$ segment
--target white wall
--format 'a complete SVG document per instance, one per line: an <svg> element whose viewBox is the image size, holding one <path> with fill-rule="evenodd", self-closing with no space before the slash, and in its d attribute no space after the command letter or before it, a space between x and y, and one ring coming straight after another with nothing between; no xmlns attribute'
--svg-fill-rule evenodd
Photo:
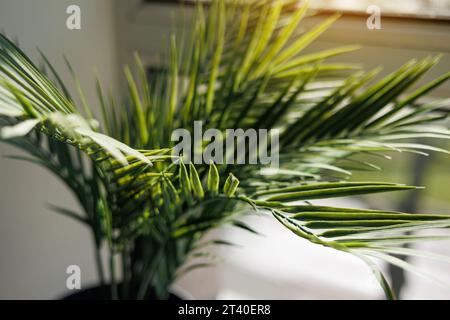
<svg viewBox="0 0 450 320"><path fill-rule="evenodd" d="M64 186L48 172L32 164L5 159L3 155L20 154L17 150L2 143L0 147L0 225L0 299L21 298L36 298L40 299L55 298L65 292L66 269L69 264L76 264L81 267L83 284L92 283L96 278L93 260L92 242L88 231L77 223L50 211L45 205L49 203L76 209L76 203ZM90 100L94 101L93 67L96 66L100 75L108 86L117 84L117 68L113 1L107 0L0 0L0 29L9 36L18 39L22 48L36 61L38 56L36 46L43 50L58 70L66 71L63 59L61 54L66 54L77 72ZM72 4L79 5L81 9L82 29L70 31L66 27L66 7ZM67 71L61 74L66 81L70 81Z"/></svg>

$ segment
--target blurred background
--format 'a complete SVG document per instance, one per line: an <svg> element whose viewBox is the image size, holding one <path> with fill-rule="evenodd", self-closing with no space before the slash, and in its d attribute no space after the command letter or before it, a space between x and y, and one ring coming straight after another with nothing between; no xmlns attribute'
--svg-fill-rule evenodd
<svg viewBox="0 0 450 320"><path fill-rule="evenodd" d="M60 73L64 81L71 83L71 78L64 64L63 53L71 61L90 101L95 102L94 67L107 88L112 87L118 95L123 87L122 66L132 61L133 52L138 51L149 69L158 68L158 55L171 29L177 25L178 0L0 0L0 30L10 37L17 40L22 48L35 62L39 62L38 48L42 50ZM225 228L214 232L242 246L217 250L222 259L216 267L194 271L183 278L176 284L176 289L195 299L383 299L383 293L365 265L354 257L313 245L288 233L279 224L263 217L253 216L248 218L262 236L257 236L238 230ZM4 143L0 145L0 299L54 299L66 294L66 267L73 264L81 266L82 287L96 283L92 238L87 229L48 209L49 204L77 208L77 203L63 185L54 177L43 169L28 163L8 159L3 156L21 153ZM361 64L366 70L382 64L385 72L391 71L411 58L420 58L430 55L443 54L441 63L431 71L424 82L450 70L450 0L327 0L312 0L311 5L318 13L304 22L306 29L336 10L344 12L343 17L325 34L306 51L314 51L346 44L362 44L364 49L337 58L341 61ZM375 197L334 200L326 203L346 207L366 207L417 211L429 213L450 213L450 175L448 155L434 154L428 157L397 155L390 161L382 161L383 172L354 174L353 180L372 177L381 180L426 185L427 189L409 193ZM385 266L403 299L450 299L450 289L414 275L403 273ZM447 264L429 260L413 259L412 263L450 282L450 271ZM78 5L81 10L81 30L70 30L66 28L67 8L71 5ZM381 29L369 30L365 24L369 15L366 11L370 5L377 5L381 10ZM440 242L421 245L426 250L450 255L450 242ZM450 85L446 84L433 92L433 97L449 97ZM192 8L188 1L184 1L187 17ZM441 146L448 148L448 143Z"/></svg>

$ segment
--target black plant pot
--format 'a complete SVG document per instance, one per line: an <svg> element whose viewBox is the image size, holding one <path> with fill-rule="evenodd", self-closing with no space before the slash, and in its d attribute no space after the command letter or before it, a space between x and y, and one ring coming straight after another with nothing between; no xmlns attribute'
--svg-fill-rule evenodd
<svg viewBox="0 0 450 320"><path fill-rule="evenodd" d="M62 300L111 300L111 289L109 285L105 286L97 286L91 287L86 289L78 290L74 293L63 297ZM172 301L182 301L183 299L176 295L171 293L167 299L167 300ZM146 300L157 300L154 294L149 294L146 298ZM119 285L118 289L119 295L123 286Z"/></svg>

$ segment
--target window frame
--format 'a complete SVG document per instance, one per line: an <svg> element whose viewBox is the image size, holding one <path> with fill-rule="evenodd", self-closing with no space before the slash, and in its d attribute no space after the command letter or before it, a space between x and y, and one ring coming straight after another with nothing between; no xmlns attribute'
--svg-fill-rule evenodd
<svg viewBox="0 0 450 320"><path fill-rule="evenodd" d="M403 13L389 12L382 13L382 17L391 18L410 20L415 21L419 20L420 21L429 21L447 23L450 25L450 16L438 16L434 17L430 15L423 15L406 13L402 14ZM211 0L142 0L144 4L150 4L155 3L159 4L176 5L182 4L191 5L195 5L196 1L200 1L206 5ZM322 13L328 13L333 12L340 11L346 16L366 17L369 15L363 11L355 10L350 10L346 9L342 10L337 9L317 8L312 7L315 11Z"/></svg>

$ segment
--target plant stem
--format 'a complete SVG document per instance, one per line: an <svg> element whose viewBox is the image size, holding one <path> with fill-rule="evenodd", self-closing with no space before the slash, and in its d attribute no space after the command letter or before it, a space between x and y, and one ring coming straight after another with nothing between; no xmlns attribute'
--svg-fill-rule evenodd
<svg viewBox="0 0 450 320"><path fill-rule="evenodd" d="M100 249L97 247L95 250L95 259L97 267L97 272L100 279L100 283L103 287L105 284L105 274L103 271L103 267L102 258L100 254Z"/></svg>
<svg viewBox="0 0 450 320"><path fill-rule="evenodd" d="M103 266L100 249L100 246L95 236L93 237L95 237L94 242L95 240L95 258L97 271L100 281L100 283L102 287L105 286L105 277L104 273Z"/></svg>
<svg viewBox="0 0 450 320"><path fill-rule="evenodd" d="M138 300L143 300L153 279L154 274L156 273L156 269L158 266L163 256L163 248L161 248L158 253L157 257L155 259L154 266L153 270L149 270L144 276L144 277L139 287L139 289L137 297Z"/></svg>
<svg viewBox="0 0 450 320"><path fill-rule="evenodd" d="M129 292L130 272L130 267L131 269L129 251L128 245L125 245L124 250L123 250L121 259L122 261L123 283L122 291L122 298L125 299L129 299Z"/></svg>
<svg viewBox="0 0 450 320"><path fill-rule="evenodd" d="M114 249L112 248L110 248L109 262L110 266L110 275L111 281L110 286L111 284L111 296L112 300L118 300L118 291L117 287L115 267L114 256Z"/></svg>

